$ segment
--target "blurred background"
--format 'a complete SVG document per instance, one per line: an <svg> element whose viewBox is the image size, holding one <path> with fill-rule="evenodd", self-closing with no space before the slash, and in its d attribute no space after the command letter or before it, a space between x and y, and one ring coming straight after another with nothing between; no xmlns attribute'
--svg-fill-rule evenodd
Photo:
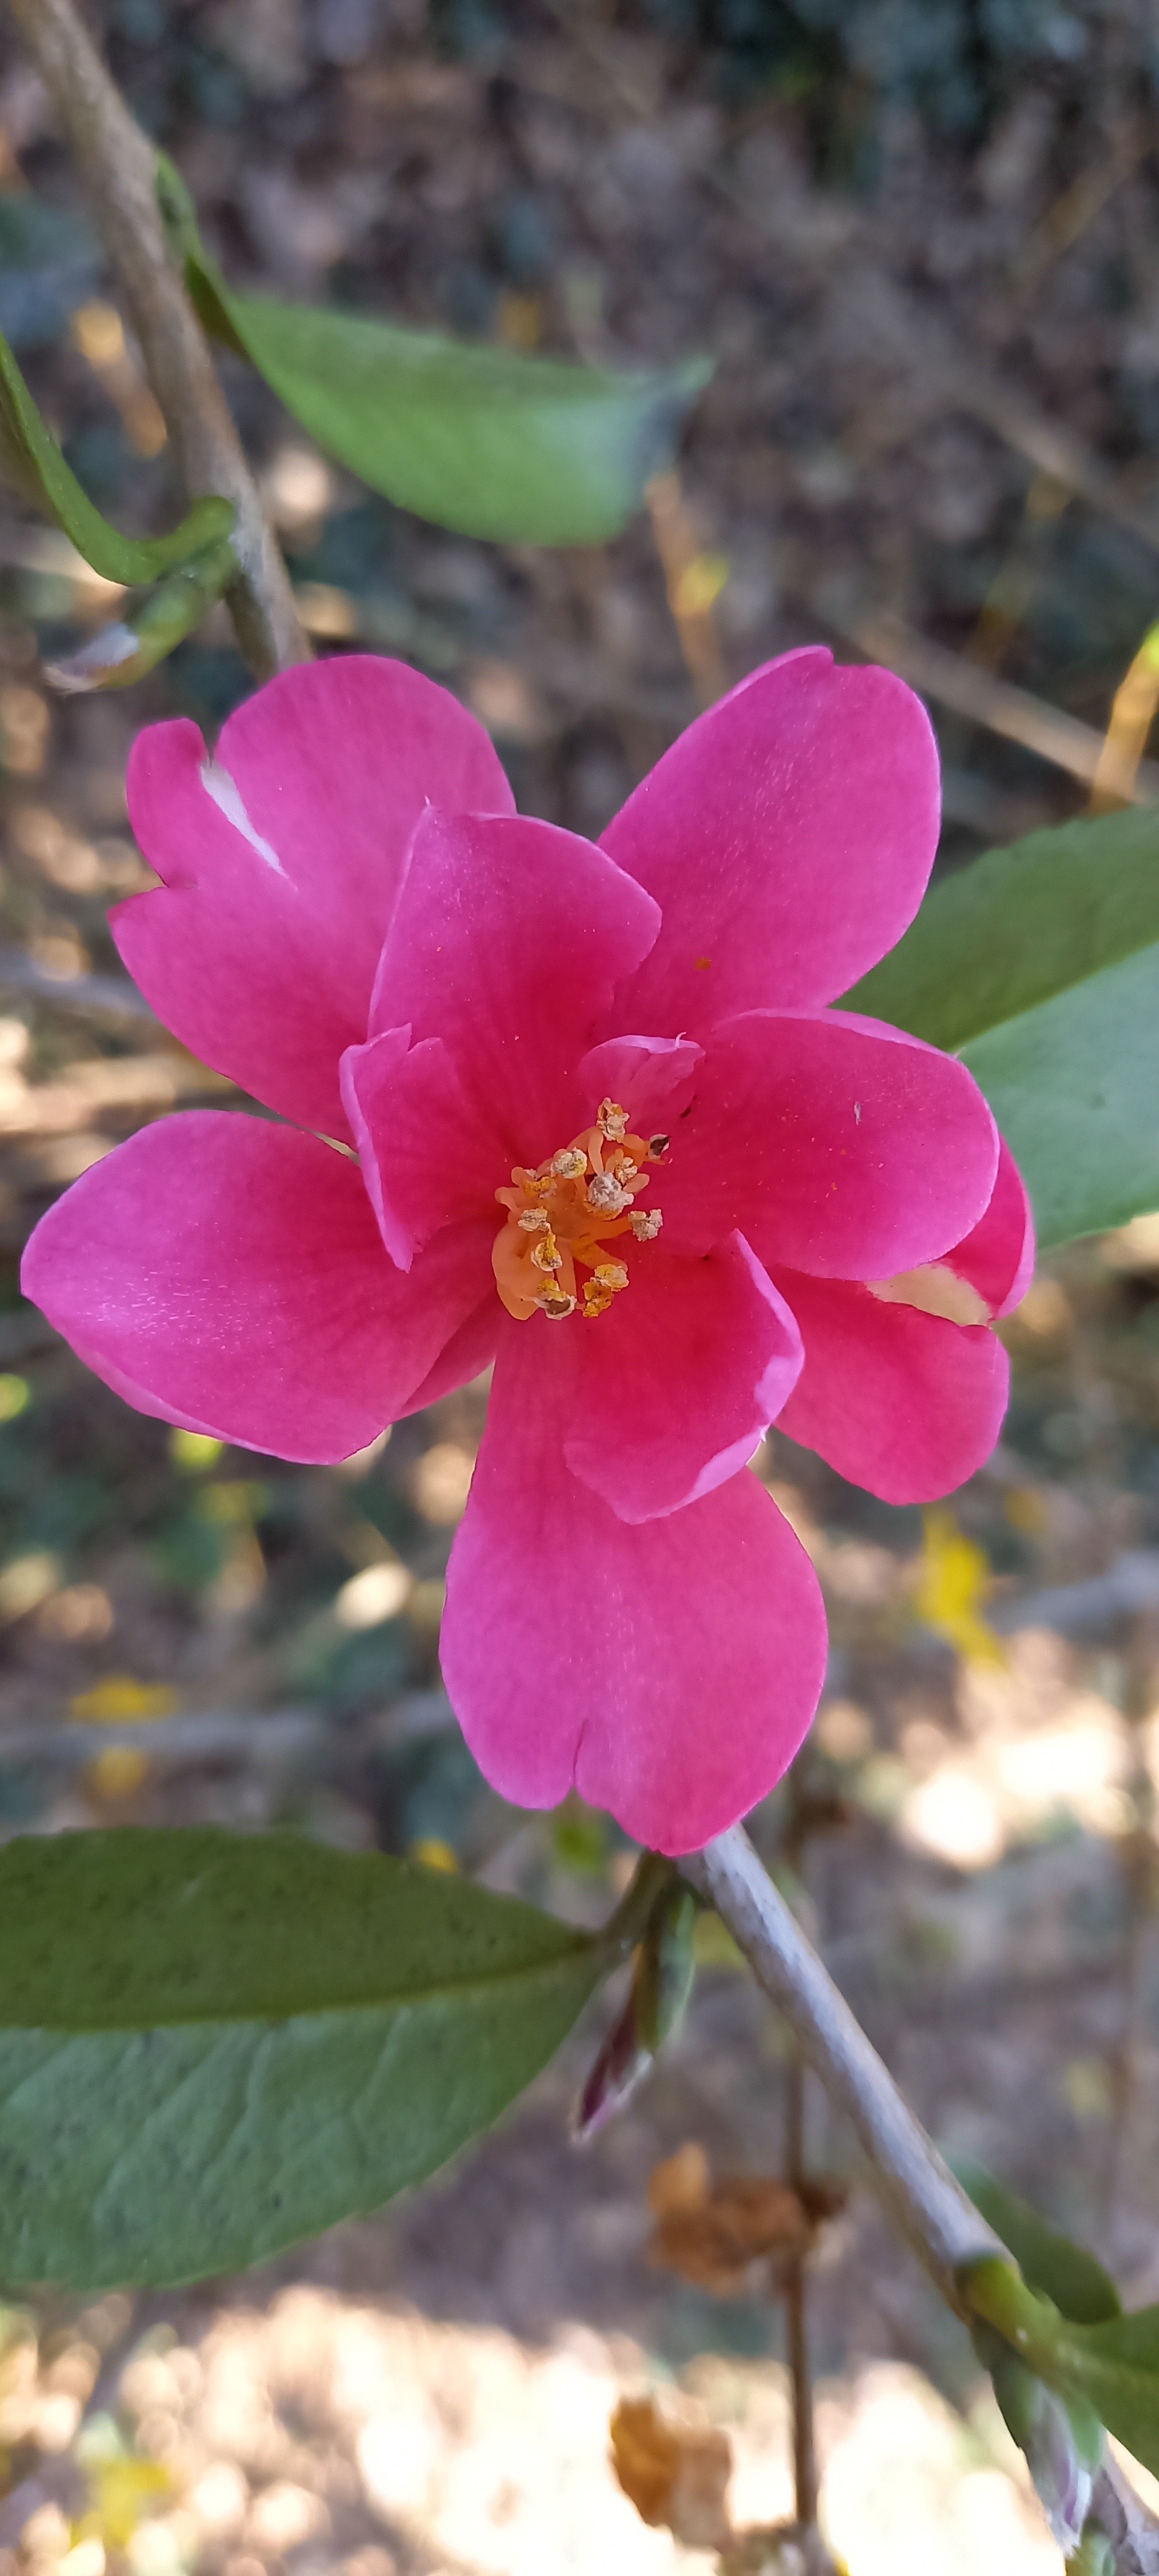
<svg viewBox="0 0 1159 2576"><path fill-rule="evenodd" d="M628 363L714 358L679 466L621 542L573 554L477 545L402 516L322 459L240 362L222 367L317 648L396 652L462 695L495 735L523 807L593 835L695 710L761 660L807 639L890 662L928 696L946 764L945 867L1099 803L1108 728L1148 802L1159 525L1159 32L1145 0L104 0L89 13L138 118L178 161L230 278L518 348ZM61 702L40 674L106 619L117 594L7 500L0 519L0 1834L129 1821L287 1827L350 1848L414 1854L592 1922L615 1901L634 1854L607 1820L576 1805L529 1820L485 1789L451 1722L436 1659L444 1571L481 1431L486 1385L469 1388L334 1472L286 1466L143 1420L91 1379L17 1293L20 1246L52 1195L148 1118L231 1095L162 1031L125 980L104 922L109 902L152 881L126 825L124 757L142 721L181 711L212 730L249 687L222 613L138 691ZM261 2273L180 2295L7 2309L0 2355L0 2567L34 2576L330 2576L662 2576L716 2560L639 2520L607 2466L615 2398L648 2390L732 2442L734 2520L767 2523L791 2508L781 2306L765 2260L653 2235L649 2175L694 2141L716 2174L776 2175L783 2165L784 2043L723 1938L708 1935L689 2023L628 2111L577 2152L569 2109L607 2018L606 2001L503 2129L422 2193ZM774 1433L758 1464L819 1566L834 1638L827 1696L797 1778L753 1822L846 1993L939 2140L985 2162L1106 2256L1131 2305L1159 2298L1159 1851L1159 1215L1047 1262L1009 1327L1016 1398L991 1467L937 1512L886 1509ZM810 2161L855 2187L812 2262L811 2318L829 2527L854 2576L1045 2576L1061 2567L962 2337L858 2185L850 2141L809 2091ZM164 435L41 89L0 27L0 320L75 471L111 518L140 531L173 520Z"/></svg>

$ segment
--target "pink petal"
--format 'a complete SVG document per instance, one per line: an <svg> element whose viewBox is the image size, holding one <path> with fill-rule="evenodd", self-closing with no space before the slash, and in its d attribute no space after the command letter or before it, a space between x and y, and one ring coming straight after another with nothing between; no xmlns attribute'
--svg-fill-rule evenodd
<svg viewBox="0 0 1159 2576"><path fill-rule="evenodd" d="M696 1848L749 1809L775 1784L800 1744L819 1698L826 1652L825 1617L813 1567L765 1490L748 1470L683 1510L630 1528L564 1466L561 1434L573 1386L575 1327L542 1325L507 1323L501 1337L488 1424L466 1515L452 1553L442 1644L443 1675L472 1751L498 1792L523 1806L553 1806L574 1783L586 1800L610 1809L630 1836L667 1853Z"/></svg>
<svg viewBox="0 0 1159 2576"><path fill-rule="evenodd" d="M311 1136L241 1114L194 1112L164 1119L141 1130L79 1179L38 1225L24 1255L22 1286L90 1367L140 1408L246 1446L306 1462L335 1460L364 1446L402 1409L479 1299L489 1273L490 1227L451 1229L406 1277L388 1262L356 1164Z"/></svg>
<svg viewBox="0 0 1159 2576"><path fill-rule="evenodd" d="M579 1090L597 1107L607 1097L627 1108L629 1129L648 1135L657 1125L670 1123L685 1107L696 1069L703 1060L703 1049L690 1040L635 1036L625 1036L605 1040L583 1057L578 1069Z"/></svg>
<svg viewBox="0 0 1159 2576"><path fill-rule="evenodd" d="M743 1231L766 1268L781 1264L827 1276L881 1279L935 1259L968 1233L990 1201L997 1162L997 1130L980 1090L962 1063L880 1023L842 1012L816 1015L751 1013L714 1031L696 1082L694 1108L674 1126L670 1163L654 1181L652 1195L663 1205L668 1238L686 1248L706 1249L736 1227Z"/></svg>
<svg viewBox="0 0 1159 2576"><path fill-rule="evenodd" d="M366 1182L389 1254L402 1269L409 1269L415 1252L446 1223L467 1217L489 1215L493 1235L504 1220L504 1210L495 1204L495 1190L511 1179L501 1142L466 1092L449 1049L440 1038L426 1038L410 1049L408 1028L385 1031L365 1045L349 1049L341 1061L342 1092Z"/></svg>
<svg viewBox="0 0 1159 2576"><path fill-rule="evenodd" d="M1000 1138L999 1163L992 1196L983 1215L965 1239L944 1256L946 1266L977 1289L993 1316L1003 1316L1019 1305L1033 1277L1036 1249L1033 1216L1025 1186L1009 1146Z"/></svg>
<svg viewBox="0 0 1159 2576"><path fill-rule="evenodd" d="M997 1440L1008 1397L1010 1363L1002 1346L988 1326L962 1326L903 1305L882 1302L861 1285L781 1272L776 1279L800 1326L806 1352L803 1370L777 1427L818 1452L839 1474L893 1504L928 1502L953 1491L985 1463Z"/></svg>
<svg viewBox="0 0 1159 2576"><path fill-rule="evenodd" d="M937 847L940 803L937 750L921 701L891 672L871 667L836 667L824 647L793 652L757 671L689 727L632 795L603 835L603 847L658 898L665 925L647 964L623 997L623 1015L637 1026L679 1029L701 1037L713 1021L758 1007L803 1008L833 1001L894 945L918 909Z"/></svg>
<svg viewBox="0 0 1159 2576"><path fill-rule="evenodd" d="M596 1320L580 1322L580 1368L565 1452L567 1464L627 1522L635 1524L676 1510L721 1486L747 1464L770 1422L779 1414L799 1373L803 1354L795 1320L740 1234L734 1234L705 1259L666 1253L659 1243L628 1248L633 1284Z"/></svg>
<svg viewBox="0 0 1159 2576"><path fill-rule="evenodd" d="M417 1413L484 1374L494 1361L503 1315L492 1278L483 1298L451 1337L426 1378L399 1409L399 1418Z"/></svg>
<svg viewBox="0 0 1159 2576"><path fill-rule="evenodd" d="M114 934L124 962L162 1019L196 1055L290 1118L345 1139L347 1131L338 1090L338 1061L345 1047L365 1038L374 975L413 829L428 800L505 814L513 809L510 789L485 732L454 697L405 665L361 654L296 667L269 682L228 719L211 762L196 726L184 721L152 726L135 743L128 778L130 815L143 852L165 881L165 889L131 898L113 911Z"/></svg>
<svg viewBox="0 0 1159 2576"><path fill-rule="evenodd" d="M608 1010L614 986L640 962L655 938L660 915L650 897L594 846L552 825L524 818L498 819L431 811L419 824L404 885L382 954L372 1013L372 1035L410 1023L414 1040L444 1037L483 1123L502 1141L504 1172L516 1161L538 1165L590 1120L576 1094L576 1068Z"/></svg>

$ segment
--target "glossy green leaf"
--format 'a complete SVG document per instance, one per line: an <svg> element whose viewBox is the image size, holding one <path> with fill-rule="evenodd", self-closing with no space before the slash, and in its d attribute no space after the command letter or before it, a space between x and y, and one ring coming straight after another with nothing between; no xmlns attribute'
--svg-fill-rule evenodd
<svg viewBox="0 0 1159 2576"><path fill-rule="evenodd" d="M286 1837L240 1838L222 1832L122 1830L14 1842L0 1853L0 1964L6 2025L0 2032L0 2279L13 2286L45 2281L85 2290L114 2283L175 2283L250 2264L343 2218L369 2212L431 2173L499 2115L551 2057L619 1948L588 1939L533 1909L438 1872L372 1855L348 1855Z"/></svg>
<svg viewBox="0 0 1159 2576"><path fill-rule="evenodd" d="M1044 1247L1118 1224L1159 1204L1159 1123L1148 1111L1159 1071L1159 813L1137 809L1040 832L1006 850L990 853L934 889L899 946L844 998L844 1006L872 1013L964 1057L983 1089L1026 1177Z"/></svg>
<svg viewBox="0 0 1159 2576"><path fill-rule="evenodd" d="M1047 2295L1067 2320L1092 2325L1120 2314L1121 2304L1115 2283L1095 2257L1048 2224L1031 2205L1005 2187L979 2165L956 2160L954 2170L971 2199L1013 2255L1029 2287Z"/></svg>
<svg viewBox="0 0 1159 2576"><path fill-rule="evenodd" d="M174 240L184 254L190 291L208 330L247 356L316 442L368 485L415 515L470 536L496 541L579 546L609 539L640 509L649 478L669 462L683 417L712 372L711 362L697 358L673 369L627 372L476 345L334 309L309 308L231 291L202 248L189 195L172 165L162 159L158 187Z"/></svg>
<svg viewBox="0 0 1159 2576"><path fill-rule="evenodd" d="M45 425L7 342L0 336L0 470L32 506L44 509L58 522L84 559L105 579L127 585L149 583L178 568L215 541L228 536L236 517L232 504L223 498L207 497L196 502L181 524L167 536L148 539L124 537L105 520L78 482Z"/></svg>

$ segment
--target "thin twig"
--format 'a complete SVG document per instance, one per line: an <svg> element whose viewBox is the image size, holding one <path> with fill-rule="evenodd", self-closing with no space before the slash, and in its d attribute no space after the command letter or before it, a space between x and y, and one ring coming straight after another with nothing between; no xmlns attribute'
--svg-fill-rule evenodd
<svg viewBox="0 0 1159 2576"><path fill-rule="evenodd" d="M793 2442L796 2519L802 2529L810 2529L818 2519L818 2483L807 2307L808 2261L804 2250L787 2255L781 2268L785 2310L787 2358L793 2403ZM805 2067L798 2047L795 2043L785 2071L785 2178L798 2193L805 2180Z"/></svg>
<svg viewBox="0 0 1159 2576"><path fill-rule="evenodd" d="M738 1824L680 1865L692 1884L713 1903L764 1988L784 2015L803 2053L852 2122L871 2165L876 2185L943 2296L958 2313L964 2312L959 2270L985 2257L1009 2258L997 2237L980 2216L904 2100L883 2063L762 1866L743 1828Z"/></svg>
<svg viewBox="0 0 1159 2576"><path fill-rule="evenodd" d="M259 677L310 658L285 566L268 525L199 323L168 251L156 194L156 153L124 104L71 0L10 0L11 10L49 95L61 127L91 192L105 248L121 287L189 499L216 493L232 501L238 516L233 542L240 569L228 597L241 649Z"/></svg>
<svg viewBox="0 0 1159 2576"><path fill-rule="evenodd" d="M1130 797L1132 784L1142 764L1159 703L1159 628L1152 626L1114 695L1099 763L1093 780L1089 809L1093 815L1105 812Z"/></svg>
<svg viewBox="0 0 1159 2576"><path fill-rule="evenodd" d="M0 991L11 990L22 991L71 1011L145 1022L154 1032L159 1026L155 1015L136 987L125 978L111 974L87 973L65 977L52 974L26 951L2 946L0 950Z"/></svg>
<svg viewBox="0 0 1159 2576"><path fill-rule="evenodd" d="M682 491L679 473L673 468L652 477L644 492L665 579L668 601L686 666L702 707L710 706L728 690L728 676L712 606L727 574L727 566L706 552Z"/></svg>
<svg viewBox="0 0 1159 2576"><path fill-rule="evenodd" d="M165 1765L232 1762L256 1768L289 1764L315 1751L326 1731L325 1716L304 1709L264 1714L229 1710L178 1714L155 1719L80 1721L15 1729L0 1734L0 1760L60 1771L77 1770L108 1749L129 1747L146 1752L152 1760Z"/></svg>
<svg viewBox="0 0 1159 2576"><path fill-rule="evenodd" d="M974 2207L924 2131L760 1862L740 1824L680 1863L685 1877L714 1905L763 1988L773 1999L830 2095L844 2109L865 2150L877 2189L948 2304L963 2314L960 2270L988 2255L1010 2260L1005 2248ZM1111 2456L1096 2480L1093 2509L1109 2541L1116 2576L1159 2576L1159 2524L1131 2488Z"/></svg>
<svg viewBox="0 0 1159 2576"><path fill-rule="evenodd" d="M884 663L921 692L1086 782L1129 804L1148 806L1159 804L1159 763L1123 753L1093 727L1016 686L1000 680L976 663L918 634L887 611L843 612L836 602L829 622L872 660Z"/></svg>
<svg viewBox="0 0 1159 2576"><path fill-rule="evenodd" d="M786 2257L782 2269L788 2367L792 2394L795 2508L798 2525L809 2531L817 2522L818 2483L812 2378L808 2336L808 2256L803 2246ZM793 2037L785 2071L784 2100L784 2157L786 2181L800 2201L806 2179L806 2069L798 2041ZM783 1849L785 1865L799 1878L805 1871L811 1820L803 1779L804 1754L797 1759L788 1773L789 1821Z"/></svg>

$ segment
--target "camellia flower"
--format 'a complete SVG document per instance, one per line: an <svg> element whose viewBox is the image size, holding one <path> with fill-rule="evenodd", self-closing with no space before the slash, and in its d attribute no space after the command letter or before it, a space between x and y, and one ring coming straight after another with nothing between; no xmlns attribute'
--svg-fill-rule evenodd
<svg viewBox="0 0 1159 2576"><path fill-rule="evenodd" d="M938 835L938 765L925 711L896 677L806 649L760 670L687 730L594 845L519 815L489 740L456 700L408 668L372 657L339 658L278 676L229 718L212 758L188 721L153 726L136 743L128 779L132 825L164 887L130 898L112 916L122 958L155 1009L185 1045L279 1117L193 1111L147 1126L88 1171L41 1222L25 1256L24 1289L110 1387L162 1420L301 1461L338 1460L495 1362L487 1429L449 1571L441 1656L449 1695L484 1773L512 1801L549 1807L574 1786L641 1840L673 1853L701 1844L767 1793L802 1740L822 1687L826 1623L810 1559L748 1462L771 1421L889 1502L930 1499L958 1485L990 1452L1005 1405L1008 1362L988 1323L1021 1294L1031 1253L1026 1197L983 1098L964 1066L888 1026L827 1007L896 941L920 903Z"/></svg>

